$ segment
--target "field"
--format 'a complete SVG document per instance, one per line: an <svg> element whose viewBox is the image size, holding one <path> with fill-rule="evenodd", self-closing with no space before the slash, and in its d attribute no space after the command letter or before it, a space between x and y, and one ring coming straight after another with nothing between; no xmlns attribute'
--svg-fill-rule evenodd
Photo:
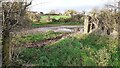
<svg viewBox="0 0 120 68"><path fill-rule="evenodd" d="M67 25L83 25L83 21L82 20L79 22L75 21L77 22L71 22L73 21L68 22L60 21L61 22L57 22L51 21L53 22L47 22L46 20L48 17L48 15L44 15L46 16L41 16L40 20L41 21L32 23L32 26L35 27L49 26L54 26ZM67 19L71 18L71 16L59 15L50 15L50 18L53 19L58 20L62 18L63 19Z"/></svg>
<svg viewBox="0 0 120 68"><path fill-rule="evenodd" d="M60 15L61 16L56 15L58 16L54 15L56 16L50 16L50 18L54 19L58 19L57 20L61 18L67 19L68 18L72 18L70 16ZM42 19L45 18L49 17L48 16L41 16Z"/></svg>
<svg viewBox="0 0 120 68"><path fill-rule="evenodd" d="M119 58L118 47L118 43L117 39L110 39L112 38L108 36L94 35L95 34L88 35L76 34L74 35L60 40L51 44L49 44L43 47L31 48L25 48L23 47L19 49L16 50L18 51L13 51L20 55L19 56L17 59L14 60L17 62L19 62L19 64L30 64L44 66L76 66L118 66L120 62ZM41 39L39 38L42 37L48 37L48 35L38 35L41 37L37 37L34 34L32 38L30 35L31 40L33 41L37 40L35 38ZM57 34L60 35L58 34L60 33L55 34L52 32L53 33L48 33L50 37L57 36ZM28 36L27 36L23 38L28 38Z"/></svg>

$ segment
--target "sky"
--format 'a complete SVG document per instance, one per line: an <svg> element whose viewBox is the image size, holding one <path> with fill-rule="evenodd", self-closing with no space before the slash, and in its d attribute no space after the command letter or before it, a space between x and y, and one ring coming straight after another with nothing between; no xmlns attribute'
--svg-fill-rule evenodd
<svg viewBox="0 0 120 68"><path fill-rule="evenodd" d="M89 11L94 8L97 8L98 9L102 7L107 3L109 2L108 1L110 2L109 3L112 3L113 1L114 0L33 0L32 5L28 7L30 7L30 10L34 11L47 13L51 11L49 10L55 10L59 12L64 12L65 10L72 9L78 11Z"/></svg>

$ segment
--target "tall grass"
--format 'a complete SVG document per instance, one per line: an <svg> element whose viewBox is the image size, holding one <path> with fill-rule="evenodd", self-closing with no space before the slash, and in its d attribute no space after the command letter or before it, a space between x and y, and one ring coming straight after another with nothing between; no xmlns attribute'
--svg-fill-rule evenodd
<svg viewBox="0 0 120 68"><path fill-rule="evenodd" d="M25 61L21 63L38 64L41 66L60 66L58 65L67 66L119 66L120 61L119 58L118 47L118 43L117 39L113 39L109 37L97 35L74 35L76 36L66 38L58 41L58 42L51 44L42 48L21 48L20 51L19 60Z"/></svg>

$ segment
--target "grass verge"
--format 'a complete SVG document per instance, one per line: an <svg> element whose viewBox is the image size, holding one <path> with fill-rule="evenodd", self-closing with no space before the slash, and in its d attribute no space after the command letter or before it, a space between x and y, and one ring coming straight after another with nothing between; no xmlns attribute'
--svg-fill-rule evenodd
<svg viewBox="0 0 120 68"><path fill-rule="evenodd" d="M65 33L51 31L49 31L44 33L33 34L21 36L15 36L17 37L13 38L12 42L15 44L19 44L17 45L24 43L28 43L40 41L51 38L55 38L60 35Z"/></svg>
<svg viewBox="0 0 120 68"><path fill-rule="evenodd" d="M119 66L120 60L119 61L118 45L118 41L117 39L113 39L109 37L105 36L97 35L91 34L93 35L81 35L79 34L72 37L69 37L61 40L53 44L51 44L42 48L21 48L19 52L19 60L23 61L21 62L22 64L26 63L31 64L37 64L41 66L60 66L58 65L67 66Z"/></svg>

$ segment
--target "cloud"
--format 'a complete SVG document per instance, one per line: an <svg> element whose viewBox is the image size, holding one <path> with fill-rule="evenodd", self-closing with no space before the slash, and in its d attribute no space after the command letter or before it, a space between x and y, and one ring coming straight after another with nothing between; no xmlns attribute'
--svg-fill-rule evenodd
<svg viewBox="0 0 120 68"><path fill-rule="evenodd" d="M48 12L53 9L56 9L61 10L61 8L63 12L65 9L74 9L79 10L77 9L84 10L88 10L94 7L99 7L103 6L106 2L106 0L33 0L33 4L31 5L34 5L31 9L31 10L38 11L43 11ZM38 4L36 5L34 4Z"/></svg>

